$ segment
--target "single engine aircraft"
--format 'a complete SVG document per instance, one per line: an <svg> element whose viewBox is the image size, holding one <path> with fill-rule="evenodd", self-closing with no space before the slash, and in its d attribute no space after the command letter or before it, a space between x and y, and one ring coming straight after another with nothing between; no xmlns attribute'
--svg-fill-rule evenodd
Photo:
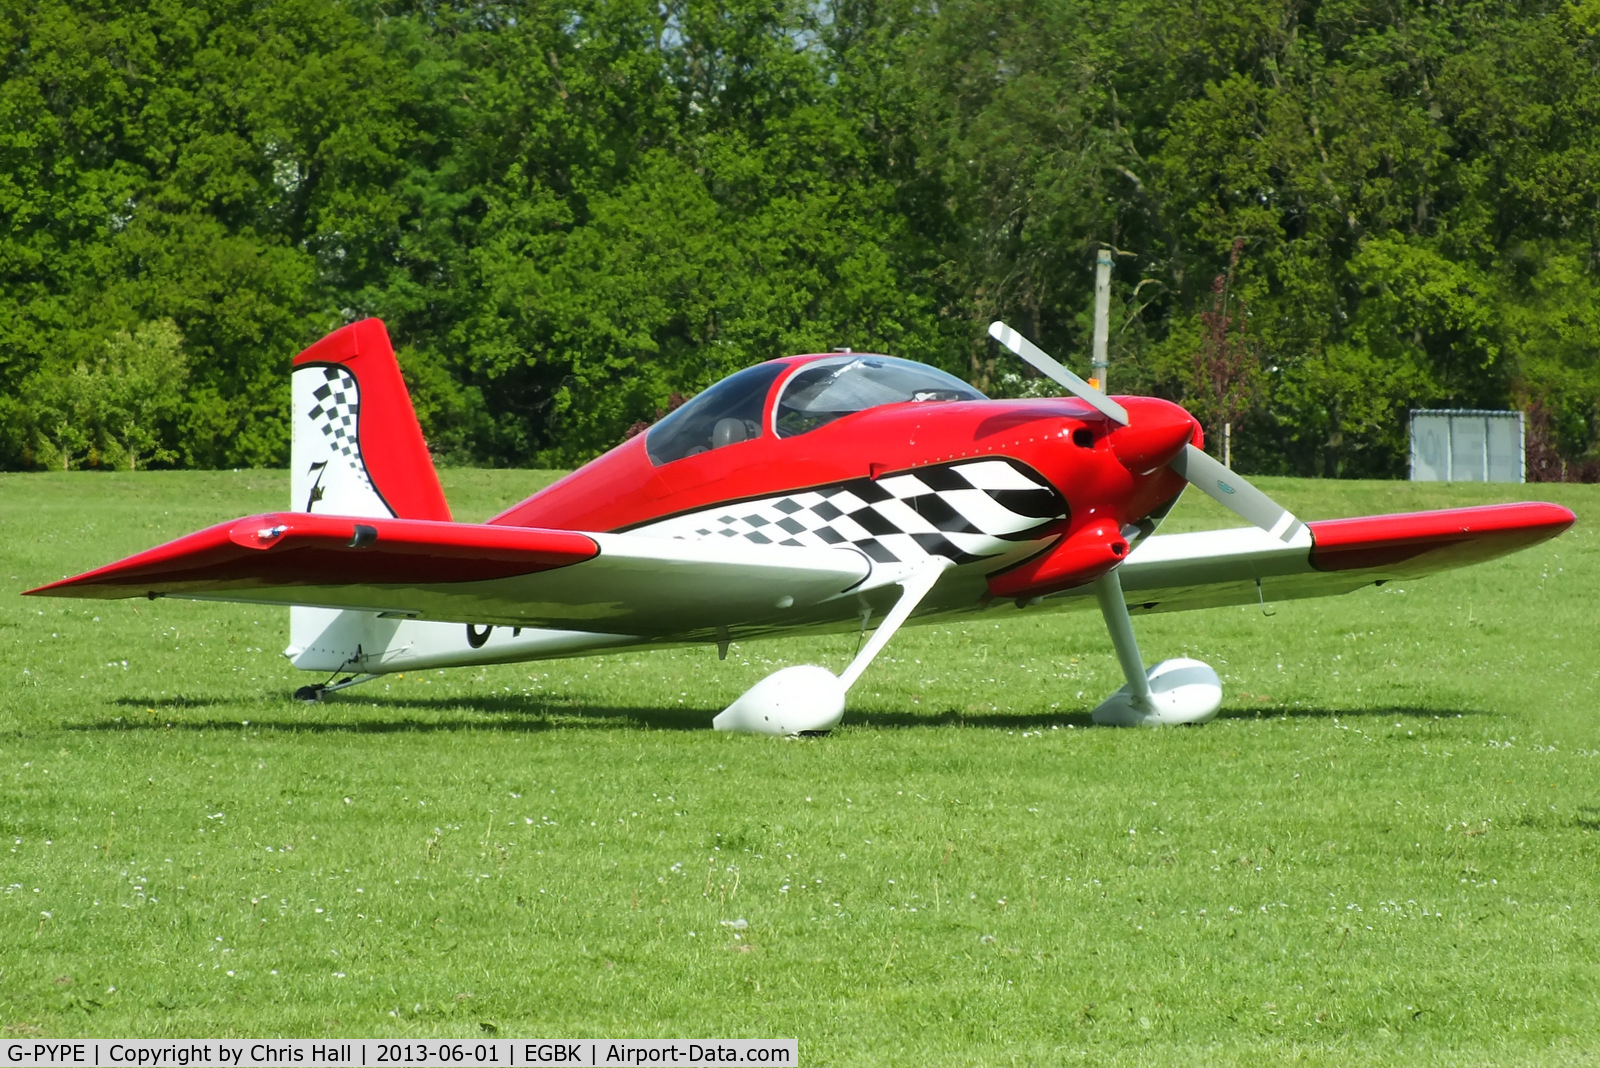
<svg viewBox="0 0 1600 1068"><path fill-rule="evenodd" d="M806 631L874 631L841 674L811 665L785 667L757 683L712 720L716 728L784 735L827 732L841 721L848 691L901 626L994 612L1098 606L1127 683L1093 710L1097 724L1193 724L1215 717L1223 698L1219 676L1202 661L1175 658L1145 669L1130 615L1338 594L1493 558L1559 535L1576 517L1557 504L1525 503L1304 523L1203 450L1202 428L1181 406L1156 398L1102 394L999 321L989 333L1068 392L1058 399L990 400L956 377L909 359L845 351L778 358L740 371L706 389L641 433L483 524L453 523L383 323L368 318L327 336L293 360L291 510L228 521L29 593L77 598L172 597L291 606L288 656L297 668L330 674L330 682L296 692L307 700L396 671L557 658L631 647L713 644ZM1236 529L1162 536L1155 531L1189 484L1253 525Z"/></svg>

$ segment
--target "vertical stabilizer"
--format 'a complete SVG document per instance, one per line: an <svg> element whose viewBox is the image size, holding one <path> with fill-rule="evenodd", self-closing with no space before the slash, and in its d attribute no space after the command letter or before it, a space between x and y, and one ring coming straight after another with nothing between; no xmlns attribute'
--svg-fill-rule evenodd
<svg viewBox="0 0 1600 1068"><path fill-rule="evenodd" d="M291 510L350 516L451 521L451 515L406 390L386 328L380 320L367 318L328 335L295 358L292 373ZM335 671L356 668L385 652L396 623L362 612L296 607L290 609L290 645L285 653L301 668Z"/></svg>
<svg viewBox="0 0 1600 1068"><path fill-rule="evenodd" d="M386 330L380 319L365 319L334 332L295 357L292 375L292 510L355 516L407 518L450 521L451 516L409 398Z"/></svg>

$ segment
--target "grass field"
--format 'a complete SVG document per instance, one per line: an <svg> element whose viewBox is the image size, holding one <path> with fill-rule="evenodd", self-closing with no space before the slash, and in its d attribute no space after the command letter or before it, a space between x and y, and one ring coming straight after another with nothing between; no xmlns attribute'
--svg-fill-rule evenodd
<svg viewBox="0 0 1600 1068"><path fill-rule="evenodd" d="M902 632L858 685L844 726L826 739L791 741L710 732L710 717L746 686L783 663L845 664L853 636L738 646L723 664L711 648L406 675L306 707L288 695L307 680L282 661L286 612L211 604L23 599L16 592L226 518L285 505L283 472L0 476L0 924L0 1036L203 1036L798 1037L804 1064L1589 1064L1600 1058L1600 546L1600 488L1260 481L1305 518L1519 499L1553 499L1579 512L1578 527L1551 544L1475 569L1341 598L1136 619L1147 661L1188 653L1213 662L1228 688L1222 719L1199 729L1122 731L1089 727L1088 709L1122 682L1097 615L1012 614ZM532 472L443 472L458 518L479 519L545 481ZM1234 525L1205 499L1191 493L1164 530Z"/></svg>

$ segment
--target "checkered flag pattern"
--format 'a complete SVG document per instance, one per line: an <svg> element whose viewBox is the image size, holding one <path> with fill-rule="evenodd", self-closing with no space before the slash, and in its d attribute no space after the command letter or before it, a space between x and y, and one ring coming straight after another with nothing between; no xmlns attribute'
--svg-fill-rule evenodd
<svg viewBox="0 0 1600 1068"><path fill-rule="evenodd" d="M354 377L341 367L328 366L321 369L326 379L312 391L316 404L306 413L312 424L326 437L331 459L335 455L344 457L363 482L370 484L361 456L358 435L358 422L360 405L358 385Z"/></svg>
<svg viewBox="0 0 1600 1068"><path fill-rule="evenodd" d="M853 546L878 563L912 562L937 555L961 564L1002 553L1068 514L1066 500L1040 476L1013 460L993 459L932 466L874 480L864 478L786 495L726 505L648 525L638 532L691 540L737 539L757 544L817 547Z"/></svg>

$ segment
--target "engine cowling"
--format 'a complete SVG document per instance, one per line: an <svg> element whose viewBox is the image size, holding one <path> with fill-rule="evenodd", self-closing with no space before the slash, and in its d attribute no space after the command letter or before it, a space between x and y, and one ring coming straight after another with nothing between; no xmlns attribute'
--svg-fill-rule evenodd
<svg viewBox="0 0 1600 1068"><path fill-rule="evenodd" d="M1129 552L1129 544L1115 521L1104 520L1085 526L1065 537L1049 550L1010 569L989 576L988 583L991 593L997 597L1024 599L1056 592L1092 581L1122 562Z"/></svg>

